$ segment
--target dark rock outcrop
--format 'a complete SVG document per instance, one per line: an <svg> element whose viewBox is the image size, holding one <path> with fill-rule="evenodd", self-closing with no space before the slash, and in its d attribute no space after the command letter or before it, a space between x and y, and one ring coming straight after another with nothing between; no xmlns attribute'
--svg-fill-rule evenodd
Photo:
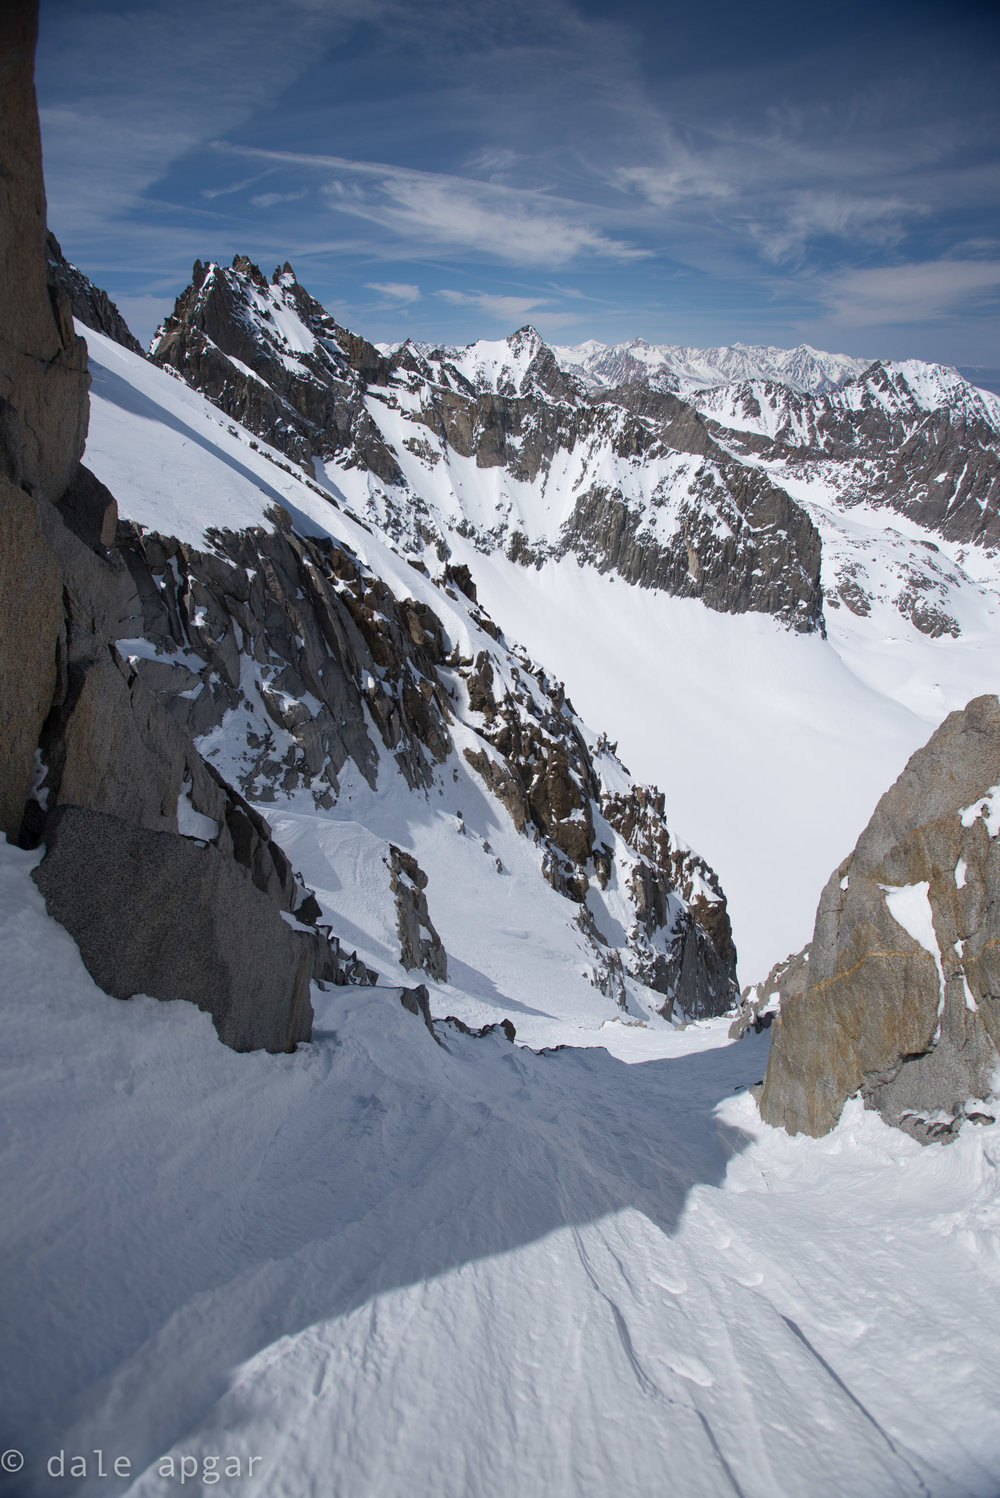
<svg viewBox="0 0 1000 1498"><path fill-rule="evenodd" d="M822 629L821 546L818 532L806 513L760 472L725 462L702 469L695 491L680 509L680 526L666 542L657 536L654 513L628 505L620 494L597 486L578 498L572 515L563 528L559 551L572 553L601 572L615 571L628 582L676 595L701 598L710 608L731 613L767 612L804 632Z"/></svg>
<svg viewBox="0 0 1000 1498"><path fill-rule="evenodd" d="M410 787L428 785L432 766L449 752L449 700L434 672L443 650L440 620L412 598L401 600L351 552L328 538L297 536L286 513L273 511L274 528L212 533L212 548L199 549L123 522L117 535L135 592L119 634L140 637L153 647L134 658L134 670L177 722L197 737L209 733L233 707L246 704L253 718L234 777L250 799L273 799L274 793L309 786L318 805L329 806L339 792L339 776L350 759L373 787L378 763L377 740L392 752Z"/></svg>
<svg viewBox="0 0 1000 1498"><path fill-rule="evenodd" d="M247 257L237 255L230 269L195 261L191 285L178 298L173 312L158 332L149 356L158 364L175 370L231 417L300 464L309 465L314 457L330 457L347 449L388 484L401 479L397 464L364 406L368 384L384 383L388 361L364 340L340 327L297 281L288 262L276 270L270 283ZM301 327L301 338L290 342L284 326Z"/></svg>
<svg viewBox="0 0 1000 1498"><path fill-rule="evenodd" d="M118 308L105 291L94 285L84 273L65 259L60 246L54 235L48 231L45 241L47 268L49 285L55 289L56 294L68 303L72 316L92 329L109 337L127 349L144 356L145 351L132 333Z"/></svg>
<svg viewBox="0 0 1000 1498"><path fill-rule="evenodd" d="M401 963L406 970L422 969L439 982L447 981L447 954L429 915L426 893L428 877L413 856L390 844L390 886L395 898Z"/></svg>
<svg viewBox="0 0 1000 1498"><path fill-rule="evenodd" d="M797 1132L819 1135L834 1127L846 1099L858 1093L888 1121L924 1140L951 1137L968 1110L988 1094L1000 1051L1000 706L996 696L983 696L947 718L882 799L854 851L834 873L821 896L809 957L807 986L784 984L761 1104L764 1120Z"/></svg>
<svg viewBox="0 0 1000 1498"><path fill-rule="evenodd" d="M671 837L665 815L665 796L654 787L633 786L629 794L604 795L601 800L601 814L640 857L631 874L631 891L638 919L631 943L636 953L637 973L648 986L667 996L662 1011L668 1018L676 1006L689 1018L697 1019L728 1013L737 998L736 954L726 902L717 876L704 860Z"/></svg>
<svg viewBox="0 0 1000 1498"><path fill-rule="evenodd" d="M47 909L72 935L95 982L109 994L124 999L140 992L162 1000L185 999L210 1012L221 1040L235 1050L289 1051L311 1035L312 1011L309 990L314 971L314 948L309 936L289 928L275 903L256 888L248 871L218 849L172 832L155 832L101 812L66 805L50 819L46 829L46 854L33 876L45 898Z"/></svg>

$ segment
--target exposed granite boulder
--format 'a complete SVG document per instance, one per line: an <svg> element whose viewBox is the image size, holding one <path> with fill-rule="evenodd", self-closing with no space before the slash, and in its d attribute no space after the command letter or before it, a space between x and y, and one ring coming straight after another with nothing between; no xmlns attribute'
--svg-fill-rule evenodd
<svg viewBox="0 0 1000 1498"><path fill-rule="evenodd" d="M431 1014L428 989L423 983L414 988L404 988L399 991L399 997L402 1007L410 1013L419 1018L437 1042L438 1038L435 1033L433 1019Z"/></svg>
<svg viewBox="0 0 1000 1498"><path fill-rule="evenodd" d="M236 1050L288 1051L311 1034L312 1015L309 988L314 969L311 939L289 927L272 901L256 889L248 872L218 850L176 833L155 832L99 812L66 806L51 819L46 830L46 854L33 875L51 913L71 933L96 984L119 999L142 993L164 1000L185 999L210 1012L221 1040Z"/></svg>
<svg viewBox="0 0 1000 1498"><path fill-rule="evenodd" d="M950 1138L970 1108L977 1113L994 1084L1000 1042L1000 706L997 696L982 696L949 715L879 803L856 848L830 878L819 903L804 992L784 988L760 1107L765 1121L818 1136L836 1125L845 1100L859 1092L867 1104L920 1139Z"/></svg>
<svg viewBox="0 0 1000 1498"><path fill-rule="evenodd" d="M390 844L390 886L395 898L402 965L406 970L423 969L434 979L443 982L447 980L447 954L429 915L426 893L428 877L413 856Z"/></svg>

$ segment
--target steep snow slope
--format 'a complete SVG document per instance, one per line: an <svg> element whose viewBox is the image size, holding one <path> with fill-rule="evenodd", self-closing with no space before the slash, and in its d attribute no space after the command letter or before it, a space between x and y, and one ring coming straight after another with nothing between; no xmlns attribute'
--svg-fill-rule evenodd
<svg viewBox="0 0 1000 1498"><path fill-rule="evenodd" d="M725 882L743 982L764 976L774 960L810 940L817 897L831 870L849 850L880 796L928 733L928 721L857 679L829 641L793 636L773 620L737 618L712 612L696 602L640 592L614 578L596 576L568 558L529 572L501 558L477 558L476 572L483 598L503 627L521 633L564 679L574 702L585 715L613 725L621 758L639 778L655 775L675 788L673 819L679 834L703 849ZM954 684L950 692L964 704L964 687Z"/></svg>
<svg viewBox="0 0 1000 1498"><path fill-rule="evenodd" d="M0 1014L4 1177L10 1196L0 1235L20 1269L0 1280L6 1351L1 1382L7 1445L26 1457L15 1491L27 1498L56 1489L45 1462L84 1453L89 1473L72 1491L152 1497L240 1468L218 1491L373 1498L522 1498L647 1498L667 1490L684 1498L844 1498L995 1498L1000 1438L994 1392L1000 1380L996 1195L1000 1125L966 1130L954 1145L923 1148L852 1105L826 1140L793 1139L760 1123L745 1087L762 1074L766 1036L726 1046L724 1023L670 1032L613 1027L629 1066L602 1049L534 1053L439 1027L442 1048L386 989L316 991L317 1035L293 1056L236 1055L218 1044L209 1018L185 1004L111 1000L94 988L69 937L48 918L27 873L38 856L0 847L0 963L10 991ZM130 1462L129 1480L95 1476L96 1452Z"/></svg>
<svg viewBox="0 0 1000 1498"><path fill-rule="evenodd" d="M676 841L666 848L654 806L639 818L671 866L655 876L635 822L631 782L606 746L574 720L554 683L524 655L511 656L472 602L440 575L436 582L334 502L329 494L229 423L186 385L99 335L91 333L92 407L87 459L132 521L196 546L215 544L215 555L232 565L219 533L263 525L276 503L290 512L300 536L334 535L348 551L329 561L334 580L378 648L387 595L433 612L448 642L428 678L403 660L398 681L373 656L356 704L370 730L364 753L329 768L295 740L294 727L322 721L321 705L301 682L292 689L285 659L273 661L260 632L251 656L248 617L216 613L208 578L185 556L182 566L194 568L193 638L178 652L178 639L123 639L121 649L148 671L153 691L179 667L183 697L211 691L189 651L204 651L233 676L233 689L199 732L198 747L224 775L260 803L295 861L317 892L332 929L370 966L402 981L388 844L412 853L427 876L429 914L448 951L451 981L433 984L432 1010L479 1023L509 1011L526 1040L548 1044L557 1018L592 1033L629 1007L634 1018L657 1025L683 972L688 1012L721 1012L732 994L698 922L715 928L719 894L709 870ZM400 717L399 700L408 692L439 715L408 776L401 772L402 741L376 731L374 716ZM524 825L525 790L508 805L483 780L509 740L520 744L531 820ZM707 961L716 1002L695 1008L694 968ZM239 667L225 665L223 639L244 641ZM286 601L299 622L284 635L306 634L302 604ZM168 587L163 565L144 583L154 592ZM355 597L368 567L370 605ZM251 566L266 573L273 561L255 552ZM267 583L277 608L277 573ZM175 558L171 586L183 575Z"/></svg>

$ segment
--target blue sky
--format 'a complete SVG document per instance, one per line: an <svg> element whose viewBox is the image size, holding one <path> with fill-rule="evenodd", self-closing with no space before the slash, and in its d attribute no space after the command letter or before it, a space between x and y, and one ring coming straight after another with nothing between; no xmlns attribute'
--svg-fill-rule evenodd
<svg viewBox="0 0 1000 1498"><path fill-rule="evenodd" d="M1000 365L1000 27L990 3L859 0L668 3L628 0L216 0L42 0L37 75L51 225L68 256L108 290L144 339L188 280L192 261L248 254L268 272L288 258L302 281L343 323L378 341L413 337L450 343L503 335L530 321L552 342L646 340L704 345L742 340L993 367Z"/></svg>

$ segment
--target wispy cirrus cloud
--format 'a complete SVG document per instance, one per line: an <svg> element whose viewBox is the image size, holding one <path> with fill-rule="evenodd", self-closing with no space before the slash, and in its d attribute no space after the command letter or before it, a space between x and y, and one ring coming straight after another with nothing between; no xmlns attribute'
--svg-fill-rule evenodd
<svg viewBox="0 0 1000 1498"><path fill-rule="evenodd" d="M935 261L871 268L843 270L822 279L816 290L833 320L853 325L886 325L933 321L1000 300L1000 261L960 260L941 259Z"/></svg>
<svg viewBox="0 0 1000 1498"><path fill-rule="evenodd" d="M549 297L475 291L471 292L443 287L434 294L454 306L472 307L483 313L492 321L507 329L530 322L537 322L549 330L579 324L580 312L560 310Z"/></svg>
<svg viewBox="0 0 1000 1498"><path fill-rule="evenodd" d="M180 288L192 259L246 252L263 262L291 257L312 290L350 326L352 307L374 320L369 336L473 337L476 317L517 322L563 318L571 299L589 300L583 336L714 343L834 337L868 349L865 320L877 304L894 330L905 327L904 310L929 307L926 344L912 323L909 350L967 362L992 360L997 332L983 311L982 265L996 260L1000 119L995 86L998 35L975 0L956 0L948 13L903 0L829 14L794 0L721 0L717 7L658 7L642 0L427 0L285 0L279 26L263 0L44 0L39 74L50 210L69 253L121 298ZM548 300L533 285L536 271L558 271L562 286ZM419 285L423 296L409 300L384 288ZM179 59L177 34L198 37ZM464 286L464 302L432 294Z"/></svg>
<svg viewBox="0 0 1000 1498"><path fill-rule="evenodd" d="M412 303L420 299L421 293L418 285L409 283L391 282L365 282L365 287L378 293L388 299L390 303L401 305Z"/></svg>
<svg viewBox="0 0 1000 1498"><path fill-rule="evenodd" d="M283 192L277 192L255 195L250 200L253 206L267 209L282 203L286 203L300 200L307 196L305 188L297 191Z"/></svg>
<svg viewBox="0 0 1000 1498"><path fill-rule="evenodd" d="M438 291L436 295L454 305L473 306L487 313L490 317L507 324L523 321L532 313L552 306L546 299L536 297L482 292L467 292L446 288Z"/></svg>
<svg viewBox="0 0 1000 1498"><path fill-rule="evenodd" d="M263 0L171 0L170 5L49 0L41 7L38 64L48 198L61 230L68 235L99 231L136 208L147 189L186 153L270 105L305 67L311 49L327 47L343 29L358 20L378 17L390 0L286 0L284 25L274 26L274 7ZM264 171L244 181L199 192L206 199L240 192L268 173ZM179 36L197 37L197 44L184 49L182 61L165 68L163 59L176 58Z"/></svg>
<svg viewBox="0 0 1000 1498"><path fill-rule="evenodd" d="M216 140L214 147L222 152L279 164L288 169L306 169L323 177L319 190L330 210L362 219L425 251L473 251L510 263L562 267L584 255L622 262L643 258L649 252L624 240L611 237L594 224L600 210L538 189L520 188L473 178L344 157L247 147Z"/></svg>

